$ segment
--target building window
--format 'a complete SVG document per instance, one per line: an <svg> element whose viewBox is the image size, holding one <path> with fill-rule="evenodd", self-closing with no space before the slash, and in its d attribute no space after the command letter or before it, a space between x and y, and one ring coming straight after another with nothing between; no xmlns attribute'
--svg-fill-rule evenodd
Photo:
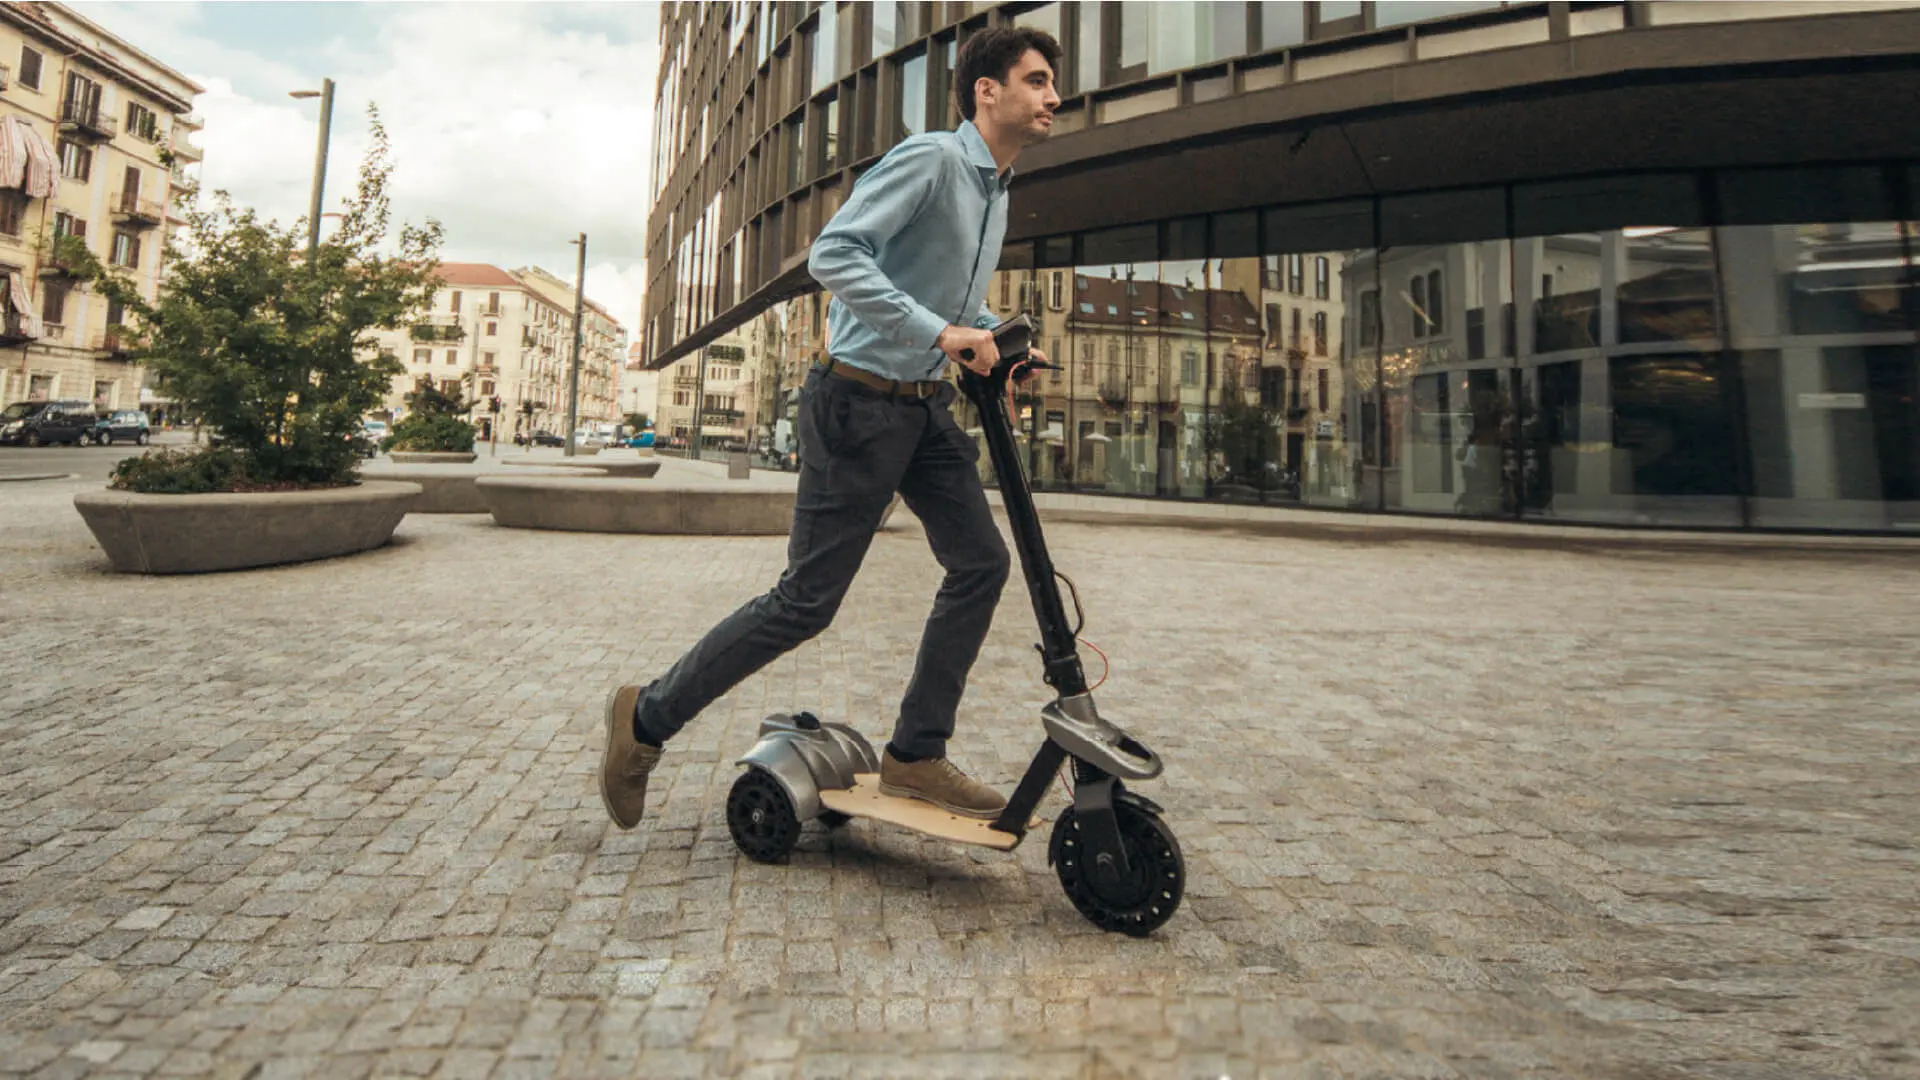
<svg viewBox="0 0 1920 1080"><path fill-rule="evenodd" d="M1430 324L1428 314L1426 277L1416 276L1409 281L1409 298L1412 316L1412 333L1415 338L1428 336Z"/></svg>
<svg viewBox="0 0 1920 1080"><path fill-rule="evenodd" d="M1301 349L1303 345L1303 310L1299 308L1294 308L1291 314L1291 321L1289 341L1289 345L1296 350Z"/></svg>
<svg viewBox="0 0 1920 1080"><path fill-rule="evenodd" d="M486 314L492 315L496 315L500 314L500 294L497 292L490 292Z"/></svg>
<svg viewBox="0 0 1920 1080"><path fill-rule="evenodd" d="M1269 255L1263 257L1261 270L1262 280L1261 286L1264 290L1279 291L1282 287L1279 256Z"/></svg>
<svg viewBox="0 0 1920 1080"><path fill-rule="evenodd" d="M1297 296L1304 294L1304 256L1297 254L1287 256L1288 291Z"/></svg>
<svg viewBox="0 0 1920 1080"><path fill-rule="evenodd" d="M108 326L119 326L124 325L125 308L122 302L118 300L110 300L107 308L106 322Z"/></svg>
<svg viewBox="0 0 1920 1080"><path fill-rule="evenodd" d="M482 396L490 396L494 394L495 390L495 384L493 380L483 380L481 384L481 388L480 392Z"/></svg>
<svg viewBox="0 0 1920 1080"><path fill-rule="evenodd" d="M1065 275L1063 271L1055 271L1051 274L1050 283L1050 306L1052 310L1057 311L1063 310L1065 306L1064 289Z"/></svg>
<svg viewBox="0 0 1920 1080"><path fill-rule="evenodd" d="M116 265L128 268L138 268L140 256L140 241L138 237L124 231L116 230L113 237L110 259Z"/></svg>
<svg viewBox="0 0 1920 1080"><path fill-rule="evenodd" d="M1315 264L1314 294L1316 298L1324 300L1330 298L1330 260L1324 256L1316 256Z"/></svg>
<svg viewBox="0 0 1920 1080"><path fill-rule="evenodd" d="M452 292L450 300L450 311L456 314L460 311L462 298L462 293L457 290Z"/></svg>
<svg viewBox="0 0 1920 1080"><path fill-rule="evenodd" d="M457 350L451 349L447 349L444 353L444 365L454 365L457 361Z"/></svg>
<svg viewBox="0 0 1920 1080"><path fill-rule="evenodd" d="M1000 277L1000 307L1004 309L1011 307L1011 275L1002 273Z"/></svg>
<svg viewBox="0 0 1920 1080"><path fill-rule="evenodd" d="M497 323L493 321L489 321L485 323L484 332L486 336L497 336Z"/></svg>
<svg viewBox="0 0 1920 1080"><path fill-rule="evenodd" d="M482 352L482 362L483 366L490 368L494 367L496 363L496 354L493 352Z"/></svg>
<svg viewBox="0 0 1920 1080"><path fill-rule="evenodd" d="M58 326L64 322L64 308L68 287L64 282L50 280L42 283L42 318L45 323Z"/></svg>
<svg viewBox="0 0 1920 1080"><path fill-rule="evenodd" d="M151 143L159 140L159 134L156 114L137 102L129 102L126 117L126 129L127 133Z"/></svg>
<svg viewBox="0 0 1920 1080"><path fill-rule="evenodd" d="M61 175L83 183L89 182L93 157L92 149L66 140L60 140L58 147L61 165Z"/></svg>
<svg viewBox="0 0 1920 1080"><path fill-rule="evenodd" d="M431 349L420 348L413 351L413 361L418 364L427 365L431 363Z"/></svg>
<svg viewBox="0 0 1920 1080"><path fill-rule="evenodd" d="M40 89L43 59L41 53L29 47L23 46L21 54L19 80L19 85L36 91Z"/></svg>
<svg viewBox="0 0 1920 1080"><path fill-rule="evenodd" d="M1328 372L1324 367L1316 371L1316 385L1318 410L1323 413L1329 411L1329 383Z"/></svg>
<svg viewBox="0 0 1920 1080"><path fill-rule="evenodd" d="M0 233L11 236L18 237L21 233L27 197L17 189L0 190Z"/></svg>
<svg viewBox="0 0 1920 1080"><path fill-rule="evenodd" d="M1430 333L1442 333L1445 329L1444 309L1445 307L1441 271L1436 269L1427 274L1427 300L1428 320Z"/></svg>
<svg viewBox="0 0 1920 1080"><path fill-rule="evenodd" d="M1199 358L1197 352L1193 350L1187 350L1182 352L1181 361L1181 382L1183 386L1196 386L1199 380Z"/></svg>
<svg viewBox="0 0 1920 1080"><path fill-rule="evenodd" d="M1265 308L1266 320L1266 339L1265 344L1267 348L1277 348L1282 347L1283 321L1283 308L1276 304L1266 304Z"/></svg>
<svg viewBox="0 0 1920 1080"><path fill-rule="evenodd" d="M894 99L899 102L900 114L896 119L896 128L891 142L898 142L911 134L925 133L927 120L927 57L922 53L905 60L898 69L899 87Z"/></svg>
<svg viewBox="0 0 1920 1080"><path fill-rule="evenodd" d="M65 211L59 211L55 213L54 226L54 234L56 238L69 235L84 239L86 235L86 222L82 219L77 218Z"/></svg>
<svg viewBox="0 0 1920 1080"><path fill-rule="evenodd" d="M1329 318L1326 312L1316 312L1313 317L1314 337L1314 351L1317 356L1328 356L1328 346L1329 336L1328 332Z"/></svg>
<svg viewBox="0 0 1920 1080"><path fill-rule="evenodd" d="M1379 312L1377 291L1370 290L1360 294L1359 315L1359 332L1360 344L1364 347L1370 347L1378 344L1378 326Z"/></svg>

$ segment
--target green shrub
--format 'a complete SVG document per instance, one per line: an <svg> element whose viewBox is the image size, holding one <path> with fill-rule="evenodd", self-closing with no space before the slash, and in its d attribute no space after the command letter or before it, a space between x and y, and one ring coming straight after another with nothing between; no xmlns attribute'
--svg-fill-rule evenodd
<svg viewBox="0 0 1920 1080"><path fill-rule="evenodd" d="M60 237L55 253L104 296L132 314L145 345L135 353L179 406L219 430L255 490L282 490L353 483L358 463L354 442L366 414L379 407L402 364L390 354L364 356L377 342L370 331L401 327L433 294L440 226L402 227L397 238L389 236L389 161L386 135L371 107L372 144L338 226L309 256L304 220L286 227L234 205L224 193L216 193L209 206L195 207L190 188L183 193L180 211L187 227L167 245L168 281L156 300L148 300L131 277L100 262L79 237ZM174 464L133 467L194 478L198 468Z"/></svg>
<svg viewBox="0 0 1920 1080"><path fill-rule="evenodd" d="M382 451L423 452L472 452L476 435L474 426L455 416L440 414L416 412L396 423L381 444Z"/></svg>
<svg viewBox="0 0 1920 1080"><path fill-rule="evenodd" d="M124 459L117 463L111 474L109 488L147 494L195 494L230 491L247 476L237 453L224 448L206 448L193 451L162 450Z"/></svg>

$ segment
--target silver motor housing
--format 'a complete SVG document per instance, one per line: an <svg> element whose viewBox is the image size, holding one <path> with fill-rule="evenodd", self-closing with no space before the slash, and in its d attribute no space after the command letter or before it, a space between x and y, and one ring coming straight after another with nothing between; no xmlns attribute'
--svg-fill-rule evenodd
<svg viewBox="0 0 1920 1080"><path fill-rule="evenodd" d="M736 762L761 770L781 784L802 823L820 816L825 810L818 797L821 790L844 790L853 787L855 773L877 773L880 759L867 739L851 727L837 723L823 723L807 712L793 715L773 714L761 721L758 742Z"/></svg>

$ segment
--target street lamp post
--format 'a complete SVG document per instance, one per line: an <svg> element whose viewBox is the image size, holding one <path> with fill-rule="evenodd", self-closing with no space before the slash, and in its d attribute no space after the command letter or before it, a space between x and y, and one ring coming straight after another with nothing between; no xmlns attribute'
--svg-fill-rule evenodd
<svg viewBox="0 0 1920 1080"><path fill-rule="evenodd" d="M312 181L309 220L308 261L312 261L317 251L332 109L334 84L330 78L323 78L321 90L299 90L290 92L289 96L299 100L319 96L321 103L315 168Z"/></svg>
<svg viewBox="0 0 1920 1080"><path fill-rule="evenodd" d="M576 302L574 312L572 356L568 382L568 402L564 454L568 457L575 456L575 436L578 412L578 389L580 370L583 329L582 325L584 286L584 271L587 246L587 236L583 231L573 243L578 245L576 288Z"/></svg>

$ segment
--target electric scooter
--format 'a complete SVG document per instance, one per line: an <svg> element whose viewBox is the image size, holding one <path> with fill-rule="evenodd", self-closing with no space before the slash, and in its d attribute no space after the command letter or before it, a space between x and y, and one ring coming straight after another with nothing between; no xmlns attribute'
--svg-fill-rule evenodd
<svg viewBox="0 0 1920 1080"><path fill-rule="evenodd" d="M1162 772L1162 759L1096 710L1075 645L1085 617L1074 591L1075 624L1070 627L1057 580L1068 580L1053 567L1018 453L1006 401L1007 385L1018 369L1040 367L1029 355L1035 328L1024 314L993 329L1000 360L987 377L962 370L961 388L978 411L1038 623L1044 680L1058 696L1040 711L1045 738L1000 817L989 821L958 816L919 800L881 795L878 790L879 755L861 734L846 724L823 722L811 713L775 714L762 720L757 744L737 761L747 767L732 787L727 804L728 827L742 853L759 862L781 862L794 849L804 822L817 819L831 829L857 817L879 820L950 841L1010 851L1043 822L1034 814L1047 788L1071 759L1072 800L1053 825L1047 858L1067 896L1081 914L1105 930L1143 937L1166 922L1179 906L1184 890L1184 864L1178 841L1162 819L1162 807L1124 787L1123 781L1151 780Z"/></svg>

